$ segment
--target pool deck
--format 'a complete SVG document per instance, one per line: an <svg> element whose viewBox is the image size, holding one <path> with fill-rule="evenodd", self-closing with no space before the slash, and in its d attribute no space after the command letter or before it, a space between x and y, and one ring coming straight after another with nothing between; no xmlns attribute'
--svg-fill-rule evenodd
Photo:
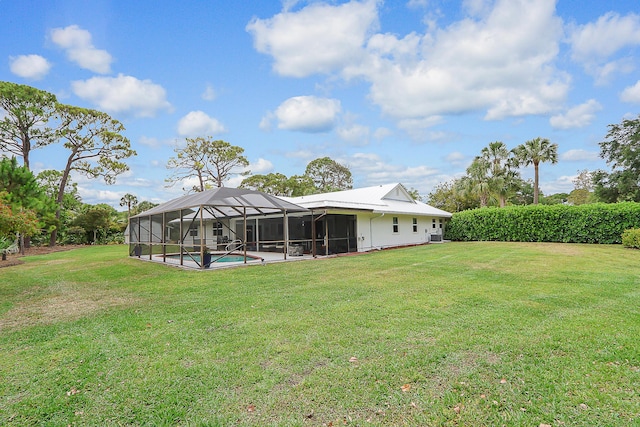
<svg viewBox="0 0 640 427"><path fill-rule="evenodd" d="M247 251L247 261L233 262L212 262L210 268L206 269L201 269L196 262L192 260L187 256L183 256L183 264L180 265L180 259L167 258L163 261L163 255L153 255L150 261L177 267L200 270L204 271L235 267L255 265L261 265L266 263L283 262L306 260L311 260L315 258L309 254L298 256L287 255L286 260L283 253L273 252L253 252ZM234 251L233 255L243 255L243 253L235 253ZM145 256L140 259L149 260ZM212 258L215 259L215 253Z"/></svg>

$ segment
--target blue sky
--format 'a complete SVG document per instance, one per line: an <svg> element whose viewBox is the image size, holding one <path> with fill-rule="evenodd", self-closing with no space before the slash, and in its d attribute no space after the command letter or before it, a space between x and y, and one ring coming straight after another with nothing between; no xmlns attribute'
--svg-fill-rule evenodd
<svg viewBox="0 0 640 427"><path fill-rule="evenodd" d="M30 85L56 94L63 103L98 109L121 121L137 155L129 160L130 170L110 186L75 175L84 202L117 205L124 194L132 193L142 200L161 202L183 194L190 182L166 188L167 161L188 136L213 136L244 148L252 173L303 174L307 162L326 155L351 168L355 187L399 182L426 195L437 184L460 176L483 147L498 139L511 148L538 136L558 144L559 163L541 165L541 188L545 194L571 191L578 170L608 168L597 152L608 125L639 116L640 100L640 17L636 0L599 2L535 0L281 1L189 1L177 2L139 1L0 0L0 80ZM31 152L32 170L63 169L66 152L57 145ZM242 178L234 177L225 185L237 186ZM532 178L532 169L522 169L523 178Z"/></svg>

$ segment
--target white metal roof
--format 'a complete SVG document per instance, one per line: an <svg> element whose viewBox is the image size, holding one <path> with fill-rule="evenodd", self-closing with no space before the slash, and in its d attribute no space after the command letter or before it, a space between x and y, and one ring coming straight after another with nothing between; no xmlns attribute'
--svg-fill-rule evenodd
<svg viewBox="0 0 640 427"><path fill-rule="evenodd" d="M346 209L368 211L375 213L404 214L450 218L452 214L421 202L413 200L404 187L398 183L390 184L326 193L297 197L281 198L308 209Z"/></svg>

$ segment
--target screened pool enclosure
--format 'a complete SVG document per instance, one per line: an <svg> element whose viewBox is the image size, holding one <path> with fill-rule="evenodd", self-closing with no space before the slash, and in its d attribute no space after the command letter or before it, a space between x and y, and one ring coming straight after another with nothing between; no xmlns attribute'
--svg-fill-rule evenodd
<svg viewBox="0 0 640 427"><path fill-rule="evenodd" d="M309 210L276 197L256 191L223 187L177 198L130 218L129 223L129 256L197 268L207 268L215 262L241 261L246 263L261 258L254 253L264 252L281 253L283 258L309 253L315 255L317 246L315 229L317 221Z"/></svg>

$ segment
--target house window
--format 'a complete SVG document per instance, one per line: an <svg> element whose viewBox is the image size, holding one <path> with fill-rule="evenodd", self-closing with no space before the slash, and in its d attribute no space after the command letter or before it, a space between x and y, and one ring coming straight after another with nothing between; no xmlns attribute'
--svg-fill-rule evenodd
<svg viewBox="0 0 640 427"><path fill-rule="evenodd" d="M191 226L189 229L189 235L192 236L198 236L198 228L195 226Z"/></svg>
<svg viewBox="0 0 640 427"><path fill-rule="evenodd" d="M223 234L223 226L221 222L218 222L213 225L213 236L222 236Z"/></svg>
<svg viewBox="0 0 640 427"><path fill-rule="evenodd" d="M412 221L413 232L416 233L418 232L418 223L417 218L413 218Z"/></svg>
<svg viewBox="0 0 640 427"><path fill-rule="evenodd" d="M441 218L439 221L439 227L441 230L443 225L443 221Z"/></svg>
<svg viewBox="0 0 640 427"><path fill-rule="evenodd" d="M436 218L432 219L432 228L435 229L436 227L436 219L434 219Z"/></svg>
<svg viewBox="0 0 640 427"><path fill-rule="evenodd" d="M393 231L394 233L398 233L399 231L398 221L398 217L393 217L392 219L393 227Z"/></svg>

